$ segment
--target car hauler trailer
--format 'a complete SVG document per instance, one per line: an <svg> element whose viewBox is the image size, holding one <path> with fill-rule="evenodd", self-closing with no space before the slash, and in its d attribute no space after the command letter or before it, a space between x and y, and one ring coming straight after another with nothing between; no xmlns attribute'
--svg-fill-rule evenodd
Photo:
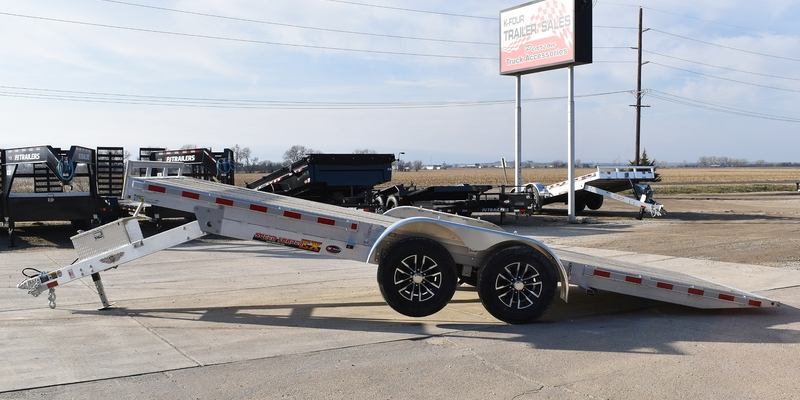
<svg viewBox="0 0 800 400"><path fill-rule="evenodd" d="M384 214L370 213L180 176L181 164L129 162L123 194L127 199L194 213L196 220L144 239L135 216L124 218L72 237L78 257L75 263L53 271L35 271L17 285L35 297L47 291L50 307L55 308L55 287L89 276L93 278L104 308L111 307L102 284L100 273L141 257L210 234L287 246L313 253L377 264L377 281L384 299L395 310L407 316L420 317L433 314L445 307L456 291L458 275L477 274L477 292L487 311L496 318L509 323L528 323L541 316L552 302L557 292L566 302L570 284L589 290L605 290L703 308L738 308L779 306L777 301L679 273L566 252L560 257L545 245L531 238L505 232L497 226L484 221L412 207L398 207ZM146 173L136 176L141 167Z"/></svg>
<svg viewBox="0 0 800 400"><path fill-rule="evenodd" d="M96 150L74 145L67 151L49 146L33 146L0 150L0 212L8 230L10 246L14 246L13 234L16 222L35 221L70 221L79 229L89 229L91 222L104 222L117 218L119 214L117 196L121 191L121 182L124 172L117 167L123 159L116 157L122 148L107 148L101 147ZM98 161L97 152L104 155Z"/></svg>
<svg viewBox="0 0 800 400"><path fill-rule="evenodd" d="M395 160L394 154L310 154L297 161L290 164L251 183L244 184L247 188L335 205L372 211L383 211L373 196L373 187L390 181L392 177L392 164Z"/></svg>
<svg viewBox="0 0 800 400"><path fill-rule="evenodd" d="M642 214L646 211L653 217L662 215L666 213L662 205L653 199L653 189L648 185L640 182L655 180L655 168L651 166L598 166L596 171L575 178L575 183L574 187L576 195L575 213L580 213L587 207L591 210L598 210L602 205L605 197L639 207L638 219L642 218ZM569 181L565 180L546 186L539 183L529 183L524 185L524 191L532 194L534 198L534 211L539 211L545 205L555 203L566 203L569 189ZM630 198L614 193L632 188L635 198Z"/></svg>

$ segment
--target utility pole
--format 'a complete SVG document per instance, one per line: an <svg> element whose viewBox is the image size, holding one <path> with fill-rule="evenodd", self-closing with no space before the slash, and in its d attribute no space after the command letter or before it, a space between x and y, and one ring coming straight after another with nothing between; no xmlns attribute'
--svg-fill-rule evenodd
<svg viewBox="0 0 800 400"><path fill-rule="evenodd" d="M638 52L637 67L637 88L635 92L628 91L636 96L636 105L630 105L636 108L635 146L635 152L634 165L638 166L640 162L640 142L641 110L642 107L649 107L649 105L642 105L641 102L642 97L650 90L642 91L641 84L642 65L646 64L648 62L642 63L642 33L650 29L650 28L643 30L642 27L642 22L643 18L642 7L639 7L639 14L638 47L636 48Z"/></svg>

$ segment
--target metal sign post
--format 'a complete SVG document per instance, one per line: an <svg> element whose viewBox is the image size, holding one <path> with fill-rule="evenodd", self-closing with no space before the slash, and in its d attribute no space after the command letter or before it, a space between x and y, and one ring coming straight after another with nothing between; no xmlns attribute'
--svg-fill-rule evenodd
<svg viewBox="0 0 800 400"><path fill-rule="evenodd" d="M575 144L574 132L575 128L574 119L574 68L570 65L568 68L568 179L569 183L568 202L568 221L575 221L575 164Z"/></svg>
<svg viewBox="0 0 800 400"><path fill-rule="evenodd" d="M516 120L515 125L516 134L515 139L515 177L514 184L518 191L522 187L521 166L521 147L522 133L521 124L522 120L521 103L521 75L516 75L516 105L515 116Z"/></svg>

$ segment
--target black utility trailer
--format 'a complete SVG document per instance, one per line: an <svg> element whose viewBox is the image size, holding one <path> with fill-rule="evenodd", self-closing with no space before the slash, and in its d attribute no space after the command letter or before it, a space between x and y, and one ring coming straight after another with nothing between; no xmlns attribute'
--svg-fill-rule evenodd
<svg viewBox="0 0 800 400"><path fill-rule="evenodd" d="M119 216L118 196L121 191L124 171L120 166L122 156L122 148L110 147L94 149L73 145L67 151L49 146L43 145L0 150L0 212L9 234L9 245L14 246L13 234L16 222L53 221L70 221L76 229L88 230L93 222L102 223L115 219ZM104 155L98 162L98 152Z"/></svg>
<svg viewBox="0 0 800 400"><path fill-rule="evenodd" d="M396 185L376 190L375 196L380 204L387 210L400 206L414 206L458 215L469 216L473 213L500 213L502 223L506 213L529 214L533 211L534 199L530 193L519 193L511 192L506 186L494 187L490 185L473 185L467 184L447 186L439 186L417 187L413 185Z"/></svg>
<svg viewBox="0 0 800 400"><path fill-rule="evenodd" d="M394 154L311 154L302 159L282 168L251 183L246 183L247 188L278 194L368 211L383 211L374 194L374 186L391 181L392 175L392 164L395 160Z"/></svg>

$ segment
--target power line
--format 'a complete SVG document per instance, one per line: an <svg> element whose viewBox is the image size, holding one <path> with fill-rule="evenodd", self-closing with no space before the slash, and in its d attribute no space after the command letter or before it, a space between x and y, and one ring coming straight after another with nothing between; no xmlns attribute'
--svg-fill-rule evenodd
<svg viewBox="0 0 800 400"><path fill-rule="evenodd" d="M244 39L185 33L137 28L68 20L1 12L0 15L49 21L106 28L141 32L162 34L175 36L199 38L226 41L259 44L316 49L353 52L374 54L395 55L424 57L458 59L487 60L492 60L496 61L498 57L480 57L414 53L398 52L374 50L367 50L347 48L325 46L294 44L250 39Z"/></svg>
<svg viewBox="0 0 800 400"><path fill-rule="evenodd" d="M489 17L458 14L413 9L385 6L362 3L355 2L351 1L335 0L324 0L326 1L347 4L369 7L379 8L403 11L419 13L431 14L460 17L467 18L479 19L492 20L496 21L500 19L497 17Z"/></svg>
<svg viewBox="0 0 800 400"><path fill-rule="evenodd" d="M489 45L496 46L497 43L440 39L383 34L343 30L323 28L259 20L219 15L183 10L132 3L116 0L99 0L101 1L129 6L193 15L244 22L278 26L302 29L359 35L423 41L483 45Z"/></svg>
<svg viewBox="0 0 800 400"><path fill-rule="evenodd" d="M300 109L305 110L320 109L413 109L485 106L513 104L514 100L460 101L440 102L389 102L379 103L371 102L367 103L353 102L317 102L208 98L179 97L125 94L33 88L9 86L0 86L0 96L8 97L81 102L162 106L253 109ZM538 102L560 100L566 99L565 95L556 97L536 98L522 100L526 102ZM575 97L594 97L625 93L623 90L615 92L605 92L581 95Z"/></svg>
<svg viewBox="0 0 800 400"><path fill-rule="evenodd" d="M747 85L759 87L776 90L791 92L796 93L800 93L800 90L791 89L771 86L763 85L732 79L720 77L712 75L689 70L675 67L651 61L649 63L672 69L690 73L708 77Z"/></svg>
<svg viewBox="0 0 800 400"><path fill-rule="evenodd" d="M652 31L679 38L696 42L714 46L728 49L745 53L768 57L773 58L786 60L800 62L800 59L796 59L792 58L773 55L740 49L734 47L717 44L696 39L671 33L652 28L651 29Z"/></svg>
<svg viewBox="0 0 800 400"><path fill-rule="evenodd" d="M652 90L650 96L659 99L692 107L731 114L745 116L755 118L788 122L800 123L800 118L795 118L766 114L753 112L734 108L708 102L698 101L656 90Z"/></svg>
<svg viewBox="0 0 800 400"><path fill-rule="evenodd" d="M727 70L737 72L743 73L772 78L789 80L800 81L800 79L796 78L786 77L759 73L741 70L719 66L708 64L702 63L694 60L690 60L658 53L649 51L643 50L643 52L659 56L678 60L692 63L705 66Z"/></svg>
<svg viewBox="0 0 800 400"><path fill-rule="evenodd" d="M772 32L754 29L750 27L746 27L710 20L704 19L696 17L679 14L673 12L662 10L657 9L650 7L643 7L643 8L662 13L669 14L689 19L692 19L704 22L716 24L738 29L742 30L746 30L755 32L771 34L776 34ZM784 36L797 37L797 36L792 35L780 34Z"/></svg>

